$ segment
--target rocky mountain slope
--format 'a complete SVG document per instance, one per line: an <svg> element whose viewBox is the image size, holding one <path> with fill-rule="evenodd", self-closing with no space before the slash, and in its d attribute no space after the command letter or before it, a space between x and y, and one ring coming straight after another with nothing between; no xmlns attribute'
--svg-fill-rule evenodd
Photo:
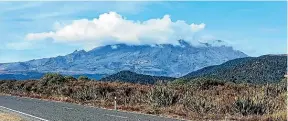
<svg viewBox="0 0 288 121"><path fill-rule="evenodd" d="M129 45L121 44L101 46L87 52L83 50L77 51L74 52L65 56L62 56L32 60L25 62L5 63L0 65L0 73L23 72L38 72L42 73L51 72L56 72L64 74L112 74L124 70L129 70L137 73L158 76L163 76L180 77L189 73L207 66L216 65L237 58L247 57L247 55L242 52L235 50L229 46L222 45L223 41L219 40L216 40L211 43L204 43L200 46L192 46L184 40L179 40L179 45L164 44L151 46L152 45Z"/></svg>

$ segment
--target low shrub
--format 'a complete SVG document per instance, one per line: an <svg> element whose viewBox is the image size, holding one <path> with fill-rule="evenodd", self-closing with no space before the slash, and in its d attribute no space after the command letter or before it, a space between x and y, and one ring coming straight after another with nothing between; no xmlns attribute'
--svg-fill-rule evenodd
<svg viewBox="0 0 288 121"><path fill-rule="evenodd" d="M215 86L222 86L226 83L225 82L220 80L207 78L208 79L204 78L199 78L201 79L195 79L190 81L190 85L191 84L197 87L202 90L206 90L211 88Z"/></svg>
<svg viewBox="0 0 288 121"><path fill-rule="evenodd" d="M64 76L65 80L70 81L77 81L77 79L72 76L65 76L65 78Z"/></svg>
<svg viewBox="0 0 288 121"><path fill-rule="evenodd" d="M40 81L42 84L42 86L53 85L64 84L62 83L66 82L66 80L63 75L61 75L57 73L48 73L44 75L40 80Z"/></svg>
<svg viewBox="0 0 288 121"><path fill-rule="evenodd" d="M91 80L86 76L80 76L79 75L78 80L86 81Z"/></svg>
<svg viewBox="0 0 288 121"><path fill-rule="evenodd" d="M199 94L194 94L191 92L186 92L183 102L183 104L186 109L186 110L195 112L196 113L201 114L205 114L210 112L214 112L216 109L217 103L216 105L212 96L203 95Z"/></svg>
<svg viewBox="0 0 288 121"><path fill-rule="evenodd" d="M254 100L248 97L243 97L245 98L240 98L236 99L236 101L234 103L234 108L238 114L239 113L243 115L243 116L250 115L264 115L262 114L266 113L266 108L264 103L258 100L259 101L255 100Z"/></svg>
<svg viewBox="0 0 288 121"><path fill-rule="evenodd" d="M98 98L98 96L96 90L97 89L91 88L83 88L85 89L81 89L76 91L71 94L71 97L76 100L83 101L91 100L95 99L94 100Z"/></svg>
<svg viewBox="0 0 288 121"><path fill-rule="evenodd" d="M187 83L188 81L184 79L177 79L171 82L168 83L171 85L183 85Z"/></svg>
<svg viewBox="0 0 288 121"><path fill-rule="evenodd" d="M148 94L150 104L154 107L154 106L156 107L160 107L169 106L175 103L176 103L177 96L175 92L175 91L170 89L165 86L154 86L156 87L152 88Z"/></svg>

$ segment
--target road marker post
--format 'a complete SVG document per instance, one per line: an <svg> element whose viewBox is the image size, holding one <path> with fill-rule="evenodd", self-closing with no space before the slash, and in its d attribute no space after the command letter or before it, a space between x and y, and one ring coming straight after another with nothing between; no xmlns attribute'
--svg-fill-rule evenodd
<svg viewBox="0 0 288 121"><path fill-rule="evenodd" d="M117 102L116 101L117 97L115 95L114 102L114 110L117 110Z"/></svg>

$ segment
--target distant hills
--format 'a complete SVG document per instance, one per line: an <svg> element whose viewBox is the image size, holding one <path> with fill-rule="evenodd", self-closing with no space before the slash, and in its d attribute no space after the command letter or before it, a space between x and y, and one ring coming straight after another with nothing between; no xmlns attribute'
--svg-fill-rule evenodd
<svg viewBox="0 0 288 121"><path fill-rule="evenodd" d="M228 82L239 83L250 83L261 84L278 82L282 80L286 72L287 66L287 55L265 55L258 57L248 57L231 60L219 65L209 66L190 73L182 77L178 78L178 79L186 81L192 81L195 79L214 79ZM154 84L156 81L161 80L172 81L177 79L175 78L154 76L139 74L129 71L121 71L121 72L114 74L101 79L100 81L118 81L134 83L149 84Z"/></svg>
<svg viewBox="0 0 288 121"><path fill-rule="evenodd" d="M80 50L64 56L32 60L24 62L6 63L0 64L0 78L5 76L14 74L14 76L26 74L29 72L42 73L53 72L71 75L81 75L85 74L96 75L110 75L119 72L123 70L127 70L141 74L159 76L180 77L207 66L216 65L237 58L247 57L247 55L242 52L235 50L231 47L226 45L224 41L220 40L210 41L210 43L202 43L198 46L193 46L183 40L178 40L179 44L177 45L165 44L153 45L129 45L121 44L109 45L98 47L89 51Z"/></svg>
<svg viewBox="0 0 288 121"><path fill-rule="evenodd" d="M0 73L0 80L15 80L13 79L18 80L24 80L39 79L45 75L45 73L33 72L10 72L8 73ZM64 75L74 76L72 77L78 78L80 76L86 76L91 79L95 79L98 80L104 76L106 75L98 74L77 74L73 75L65 74Z"/></svg>
<svg viewBox="0 0 288 121"><path fill-rule="evenodd" d="M142 74L138 74L134 72L128 71L121 71L119 72L103 78L99 80L102 81L109 81L114 82L112 81L127 82L131 83L148 84L154 84L158 81L172 81L176 79L176 78L171 77L157 76L146 75Z"/></svg>
<svg viewBox="0 0 288 121"><path fill-rule="evenodd" d="M283 79L287 69L287 55L265 55L258 57L249 57L239 58L225 62L219 65L209 66L190 73L182 77L177 78L171 77L160 76L156 76L141 74L127 70L118 72L110 75L86 74L71 75L77 78L82 75L86 76L92 79L103 81L114 81L135 83L144 84L154 84L158 81L170 81L179 80L190 81L196 79L213 79L237 83L250 83L261 84L279 82ZM0 74L0 79L17 79L21 80L30 79L38 79L44 75L44 73L32 72L26 72L28 73L16 74L11 73L9 74Z"/></svg>
<svg viewBox="0 0 288 121"><path fill-rule="evenodd" d="M250 57L242 58L231 60L219 65L205 67L199 70L190 73L180 78L183 79L190 80L192 79L205 77L206 78L211 78L238 83L246 82L247 83L255 83L259 84L263 83L267 83L277 82L284 78L284 76L287 70L287 55L262 55L264 56L256 57Z"/></svg>
<svg viewBox="0 0 288 121"><path fill-rule="evenodd" d="M14 80L25 80L36 79L40 79L44 74L45 73L33 72L23 72L25 73L19 72L7 72L5 73L0 73L0 80L5 80L7 79L12 80L16 79Z"/></svg>

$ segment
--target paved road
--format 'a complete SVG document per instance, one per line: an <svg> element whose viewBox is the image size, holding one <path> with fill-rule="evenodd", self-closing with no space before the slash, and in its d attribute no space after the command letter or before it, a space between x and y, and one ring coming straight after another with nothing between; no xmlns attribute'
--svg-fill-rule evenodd
<svg viewBox="0 0 288 121"><path fill-rule="evenodd" d="M58 102L46 101L37 99L25 98L10 96L0 96L0 110L4 108L8 108L21 113L29 114L31 118L31 116L35 116L37 120L45 119L51 121L179 121L175 119L164 118L150 115L123 112L111 110L107 110L103 109L90 107L67 103L62 102Z"/></svg>

